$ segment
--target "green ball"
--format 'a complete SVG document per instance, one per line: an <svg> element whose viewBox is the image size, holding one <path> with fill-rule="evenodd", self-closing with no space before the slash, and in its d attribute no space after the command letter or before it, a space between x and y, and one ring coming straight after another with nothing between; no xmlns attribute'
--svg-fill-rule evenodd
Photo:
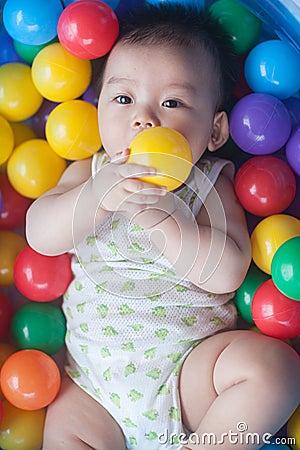
<svg viewBox="0 0 300 450"><path fill-rule="evenodd" d="M271 267L271 273L273 281L278 290L286 296L294 300L300 301L300 236L296 236L286 241L278 248L273 257Z"/></svg>
<svg viewBox="0 0 300 450"><path fill-rule="evenodd" d="M233 44L235 52L240 55L247 52L259 42L262 28L262 23L260 19L253 14L245 7L235 0L218 0L209 7L209 11L212 15L220 24L224 31L232 37Z"/></svg>
<svg viewBox="0 0 300 450"><path fill-rule="evenodd" d="M254 265L252 265L249 270L242 284L237 290L235 294L234 301L239 312L243 319L252 324L254 324L251 308L254 295L259 286L270 278L268 275L259 269Z"/></svg>
<svg viewBox="0 0 300 450"><path fill-rule="evenodd" d="M41 50L48 45L58 41L58 40L59 39L55 38L53 40L44 44L36 45L30 45L19 42L14 40L13 43L16 52L19 56L21 58L26 62L31 65L34 59L39 52Z"/></svg>
<svg viewBox="0 0 300 450"><path fill-rule="evenodd" d="M11 324L11 335L15 346L19 349L34 349L42 351L50 355L57 353L63 346L65 341L66 327L65 317L61 309L56 305L48 303L43 303L31 302L21 307L14 315Z"/></svg>

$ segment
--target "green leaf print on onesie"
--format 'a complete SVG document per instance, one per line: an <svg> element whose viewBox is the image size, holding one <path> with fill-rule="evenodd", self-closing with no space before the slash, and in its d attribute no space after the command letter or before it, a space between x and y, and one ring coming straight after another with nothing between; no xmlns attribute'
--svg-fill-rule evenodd
<svg viewBox="0 0 300 450"><path fill-rule="evenodd" d="M119 314L123 316L126 315L130 314L135 313L135 310L128 306L128 304L122 304L119 308Z"/></svg>
<svg viewBox="0 0 300 450"><path fill-rule="evenodd" d="M151 409L141 414L143 415L143 416L152 421L158 420L157 419L159 415L158 411L154 408Z"/></svg>
<svg viewBox="0 0 300 450"><path fill-rule="evenodd" d="M131 364L126 365L124 371L124 375L125 377L129 376L134 373L136 372L136 367L133 363L129 363Z"/></svg>
<svg viewBox="0 0 300 450"><path fill-rule="evenodd" d="M129 393L128 394L129 399L133 402L135 402L143 398L144 396L143 394L135 389L131 389Z"/></svg>
<svg viewBox="0 0 300 450"><path fill-rule="evenodd" d="M116 393L111 393L110 395L110 399L113 404L119 408L121 407L120 402L120 396Z"/></svg>
<svg viewBox="0 0 300 450"><path fill-rule="evenodd" d="M180 421L180 415L177 407L172 406L169 411L169 417L174 420L179 421Z"/></svg>
<svg viewBox="0 0 300 450"><path fill-rule="evenodd" d="M99 305L98 305L96 309L98 314L99 314L101 318L105 318L107 316L109 308L108 307L106 304L101 304Z"/></svg>

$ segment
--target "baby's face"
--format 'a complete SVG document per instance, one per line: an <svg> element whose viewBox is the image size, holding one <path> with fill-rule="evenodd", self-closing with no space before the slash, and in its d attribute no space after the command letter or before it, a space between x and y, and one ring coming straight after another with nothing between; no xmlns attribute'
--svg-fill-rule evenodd
<svg viewBox="0 0 300 450"><path fill-rule="evenodd" d="M217 88L214 84L214 77L206 55L198 49L194 50L189 50L176 47L133 45L118 43L113 49L108 59L103 78L103 82L99 100L99 121L100 133L103 145L110 157L127 148L134 136L146 128L158 126L173 128L185 136L190 143L193 155L193 163L197 162L209 144L215 125L215 110L217 99Z"/></svg>

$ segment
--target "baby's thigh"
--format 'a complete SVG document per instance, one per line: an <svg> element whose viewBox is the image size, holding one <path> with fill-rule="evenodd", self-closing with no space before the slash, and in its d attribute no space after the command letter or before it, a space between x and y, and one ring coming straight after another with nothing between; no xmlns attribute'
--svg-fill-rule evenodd
<svg viewBox="0 0 300 450"><path fill-rule="evenodd" d="M288 345L278 340L254 332L242 330L236 330L217 334L204 341L192 350L182 365L179 384L179 390L184 424L191 430L196 428L212 404L220 395L231 387L252 379L262 391L275 392L278 397L282 394L282 398L289 396L299 399L300 393L299 381L300 369L300 359L296 352Z"/></svg>
<svg viewBox="0 0 300 450"><path fill-rule="evenodd" d="M123 435L121 429L109 413L98 403L73 382L68 376L62 380L62 386L59 394L57 398L53 403L49 405L47 412L44 433L43 450L58 450L62 449L83 450L91 449L94 450L125 450L125 444Z"/></svg>

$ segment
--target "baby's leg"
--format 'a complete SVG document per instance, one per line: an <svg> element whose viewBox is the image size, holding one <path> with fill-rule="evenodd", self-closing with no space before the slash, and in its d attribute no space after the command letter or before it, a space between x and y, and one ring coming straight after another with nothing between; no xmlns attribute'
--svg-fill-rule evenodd
<svg viewBox="0 0 300 450"><path fill-rule="evenodd" d="M188 443L184 449L205 449L218 448L225 450L243 448L250 450L258 449L263 446L262 437L265 433L273 434L281 428L299 404L300 396L300 359L297 353L287 345L276 339L271 338L249 331L232 331L215 335L197 346L188 356L183 364L179 383L183 420L186 427L194 433L192 442L196 442L198 436L198 444ZM251 434L257 432L260 436L260 441L256 436ZM248 438L248 444L241 441ZM248 430L243 432L243 428Z"/></svg>
<svg viewBox="0 0 300 450"><path fill-rule="evenodd" d="M109 413L91 397L80 388L70 379L67 377L63 380L60 393L56 400L48 407L45 426L44 435L43 450L86 450L90 449L95 450L125 450L125 444L123 435L121 429Z"/></svg>

